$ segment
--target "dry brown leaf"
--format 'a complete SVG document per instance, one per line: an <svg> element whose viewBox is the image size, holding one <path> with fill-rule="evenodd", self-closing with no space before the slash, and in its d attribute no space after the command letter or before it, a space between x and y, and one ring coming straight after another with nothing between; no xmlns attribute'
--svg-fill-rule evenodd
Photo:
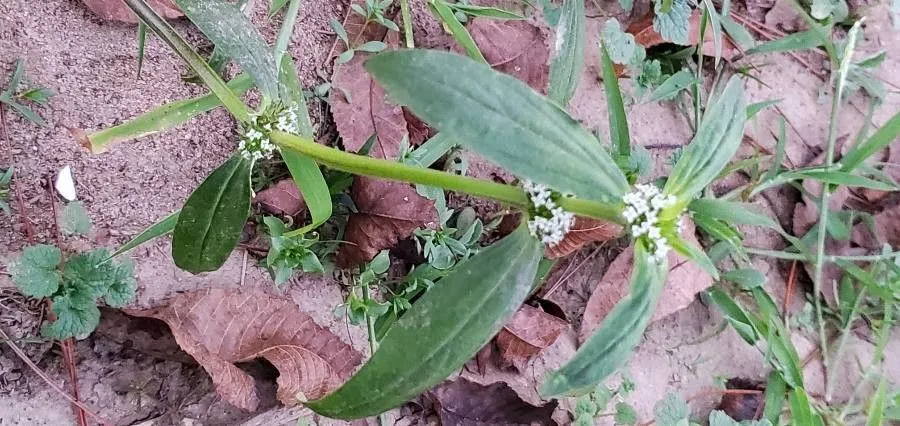
<svg viewBox="0 0 900 426"><path fill-rule="evenodd" d="M513 76L527 84L535 90L545 94L548 86L549 64L549 48L547 44L547 34L541 29L526 21L518 20L511 20L507 21L488 19L473 19L467 28L487 61L496 70Z"/></svg>
<svg viewBox="0 0 900 426"><path fill-rule="evenodd" d="M245 410L254 411L259 403L253 378L233 364L263 357L279 370L277 398L286 405L295 405L299 393L310 399L319 398L338 386L350 376L361 361L362 355L324 328L318 325L292 301L277 298L259 291L231 289L209 289L201 291L180 294L170 299L168 305L148 310L129 310L130 315L156 318L167 323L180 347L193 357L210 374L219 394L230 403Z"/></svg>
<svg viewBox="0 0 900 426"><path fill-rule="evenodd" d="M652 24L654 16L654 12L652 11L642 18L631 23L626 30L626 32L633 34L637 43L646 48L650 48L662 44L671 42L663 39L661 35L655 31ZM688 46L696 46L699 42L701 12L695 9L689 19L690 25ZM704 41L702 52L705 56L715 56L715 45L711 26L707 26L704 36ZM723 34L722 43L722 58L726 60L730 60L738 54L739 50L729 38Z"/></svg>
<svg viewBox="0 0 900 426"><path fill-rule="evenodd" d="M434 226L438 219L433 201L420 196L410 184L358 176L351 187L350 196L356 204L357 212L351 215L347 223L344 238L349 244L342 245L337 257L337 264L344 268L350 267L369 261L383 249L391 247L401 239L407 237L417 228L423 226Z"/></svg>
<svg viewBox="0 0 900 426"><path fill-rule="evenodd" d="M753 391L758 391L758 393L744 393L728 392L722 395L722 398L717 409L725 412L728 416L737 421L756 420L758 413L762 413L763 397L763 392L765 388L761 382L739 378L731 378L726 381L726 389L730 390Z"/></svg>
<svg viewBox="0 0 900 426"><path fill-rule="evenodd" d="M461 377L454 381L440 385L431 391L435 404L435 411L440 415L441 426L526 425L557 425L551 417L558 404L556 399L541 406L534 406L524 401L503 381L484 386Z"/></svg>
<svg viewBox="0 0 900 426"><path fill-rule="evenodd" d="M865 223L861 223L855 226L851 240L858 245L873 250L878 250L882 248L884 244L889 244L894 247L900 246L900 205L894 205L874 215L874 234Z"/></svg>
<svg viewBox="0 0 900 426"><path fill-rule="evenodd" d="M555 342L560 335L569 325L566 321L549 314L537 308L527 305L523 305L497 335L496 342L499 351L502 367L506 368L510 366L514 367L519 371L523 371L530 360Z"/></svg>
<svg viewBox="0 0 900 426"><path fill-rule="evenodd" d="M583 342L593 333L619 300L627 295L633 262L633 249L629 246L611 263L591 295L586 306L578 339ZM656 321L683 309L691 303L699 292L711 286L713 282L712 277L699 266L671 250L668 256L670 268L664 289L651 321ZM685 228L682 236L689 243L699 245L694 234L694 224L685 219Z"/></svg>
<svg viewBox="0 0 900 426"><path fill-rule="evenodd" d="M295 182L291 179L284 179L256 194L254 201L261 205L265 210L273 214L280 215L294 216L299 214L306 209L305 202Z"/></svg>
<svg viewBox="0 0 900 426"><path fill-rule="evenodd" d="M121 0L82 0L87 7L103 19L131 23L138 23L137 18ZM148 4L161 16L166 19L173 19L183 16L180 10L169 0L148 0Z"/></svg>
<svg viewBox="0 0 900 426"><path fill-rule="evenodd" d="M619 225L612 223L584 217L577 217L572 228L562 241L558 244L547 248L544 255L548 258L553 259L560 258L578 250L589 243L606 241L616 238L621 235L622 229Z"/></svg>

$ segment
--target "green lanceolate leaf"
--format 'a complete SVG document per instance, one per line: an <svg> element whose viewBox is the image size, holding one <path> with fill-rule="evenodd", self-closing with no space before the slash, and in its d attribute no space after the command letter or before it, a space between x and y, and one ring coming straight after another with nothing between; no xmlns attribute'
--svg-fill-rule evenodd
<svg viewBox="0 0 900 426"><path fill-rule="evenodd" d="M176 0L177 5L192 22L224 53L241 66L243 70L252 76L255 83L263 93L271 98L277 98L279 91L278 77L279 73L278 63L271 50L252 24L236 5L223 0Z"/></svg>
<svg viewBox="0 0 900 426"><path fill-rule="evenodd" d="M144 243L171 232L174 230L181 210L177 210L168 216L147 228L122 246L109 256L110 259L116 257L133 249Z"/></svg>
<svg viewBox="0 0 900 426"><path fill-rule="evenodd" d="M741 143L746 116L744 96L740 78L732 77L723 92L707 111L700 124L694 139L684 150L665 186L664 192L678 197L680 202L685 204L696 194L712 182L712 181L733 157Z"/></svg>
<svg viewBox="0 0 900 426"><path fill-rule="evenodd" d="M620 167L628 164L628 160L631 154L630 137L627 119L625 112L624 103L613 63L609 55L605 44L601 44L600 48L601 52L601 62L603 70L603 80L606 93L611 142L614 149L615 158Z"/></svg>
<svg viewBox="0 0 900 426"><path fill-rule="evenodd" d="M682 70L669 77L652 92L646 102L653 102L672 99L680 92L687 89L697 81L696 76L690 71L686 70Z"/></svg>
<svg viewBox="0 0 900 426"><path fill-rule="evenodd" d="M307 403L311 409L327 417L344 419L359 418L375 415L399 405L439 382L458 369L498 332L526 298L532 285L542 247L523 227L502 240L459 264L451 274L447 276L415 302L410 310L392 327L371 359L343 386L325 398Z"/></svg>
<svg viewBox="0 0 900 426"><path fill-rule="evenodd" d="M754 204L729 201L720 199L703 198L692 201L688 207L690 211L734 225L748 225L765 227L776 230L781 231L781 227L774 219L759 212L757 207Z"/></svg>
<svg viewBox="0 0 900 426"><path fill-rule="evenodd" d="M464 146L477 152L489 160L519 176L586 199L605 202L618 202L629 186L625 177L596 139L575 120L554 104L514 78L495 71L488 66L452 53L422 50L402 50L382 53L366 61L366 68L395 101L409 107L416 115L440 131L445 132Z"/></svg>
<svg viewBox="0 0 900 426"><path fill-rule="evenodd" d="M218 269L226 260L237 243L249 214L251 190L250 185L250 172L252 164L236 153L221 166L212 172L207 178L188 198L182 209L175 226L172 247L173 258L178 267L193 273L199 273Z"/></svg>
<svg viewBox="0 0 900 426"><path fill-rule="evenodd" d="M584 0L564 0L559 21L556 27L555 44L549 70L548 97L564 107L574 95L584 64L585 19Z"/></svg>
<svg viewBox="0 0 900 426"><path fill-rule="evenodd" d="M185 123L189 120L201 114L212 110L222 105L220 100L213 93L204 96L173 102L159 107L122 124L88 135L82 143L89 147L92 153L101 153L106 151L111 144L154 134ZM250 77L244 73L229 81L228 87L237 94L242 94L250 88L252 83Z"/></svg>
<svg viewBox="0 0 900 426"><path fill-rule="evenodd" d="M518 20L525 19L525 17L519 14L505 10L493 7L481 6L458 3L448 4L448 6L455 11L461 12L474 17L481 17L504 20Z"/></svg>
<svg viewBox="0 0 900 426"><path fill-rule="evenodd" d="M813 29L790 34L782 38L763 43L746 51L748 55L763 53L788 52L792 51L812 49L823 45L822 37L819 31Z"/></svg>
<svg viewBox="0 0 900 426"><path fill-rule="evenodd" d="M779 372L774 371L770 373L766 384L763 417L768 420L774 425L780 424L779 420L785 399L786 393L786 383Z"/></svg>
<svg viewBox="0 0 900 426"><path fill-rule="evenodd" d="M540 389L540 393L544 397L582 393L593 389L595 385L603 380L625 363L640 339L649 322L663 287L668 266L664 263L658 264L651 262L645 248L639 243L635 248L634 254L635 262L632 274L629 295L619 301L602 323L600 327L585 343L571 360L559 370L550 375Z"/></svg>
<svg viewBox="0 0 900 426"><path fill-rule="evenodd" d="M486 60L469 32L457 19L452 9L442 0L429 0L429 7L437 16L441 20L457 42L465 51L470 58L485 64Z"/></svg>
<svg viewBox="0 0 900 426"><path fill-rule="evenodd" d="M8 269L12 279L21 293L28 297L37 298L47 297L55 293L59 288L61 281L61 276L58 268L62 258L61 252L56 246L41 244L39 245L25 247L19 257L9 265Z"/></svg>
<svg viewBox="0 0 900 426"><path fill-rule="evenodd" d="M900 133L900 113L897 113L886 123L877 130L874 134L864 141L856 145L846 154L841 158L840 163L843 171L850 172L860 165L867 159L894 141Z"/></svg>

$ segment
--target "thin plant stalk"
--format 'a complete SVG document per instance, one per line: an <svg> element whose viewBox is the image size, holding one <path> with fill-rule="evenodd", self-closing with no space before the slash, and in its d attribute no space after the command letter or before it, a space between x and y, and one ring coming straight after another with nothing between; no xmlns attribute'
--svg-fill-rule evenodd
<svg viewBox="0 0 900 426"><path fill-rule="evenodd" d="M841 331L841 337L837 345L834 356L831 359L831 364L826 366L826 371L833 371L837 363L840 359L844 348L850 334L850 328L859 309L862 301L863 301L866 295L866 289L862 288L857 296L852 309L849 315L846 323ZM827 382L826 393L826 397L830 396L833 390L834 380Z"/></svg>
<svg viewBox="0 0 900 426"><path fill-rule="evenodd" d="M405 44L408 49L411 49L415 47L414 43L412 22L409 4L407 0L399 0L404 31Z"/></svg>
<svg viewBox="0 0 900 426"><path fill-rule="evenodd" d="M884 352L893 324L892 312L894 304L890 301L885 301L884 313L882 322L883 324L882 328L872 361L861 378L855 386L847 402L842 409L838 418L842 422L848 416L851 408L854 404L857 397L871 377L877 365L883 363ZM881 369L883 370L885 366L882 364Z"/></svg>
<svg viewBox="0 0 900 426"><path fill-rule="evenodd" d="M374 355L378 347L377 336L375 330L375 319L366 311L364 314L367 331L367 337L370 350L370 356ZM362 285L362 292L363 300L370 300L370 293L369 284ZM388 425L385 413L380 413L378 416L379 425Z"/></svg>
<svg viewBox="0 0 900 426"><path fill-rule="evenodd" d="M831 366L827 345L827 341L821 303L821 293L824 264L824 250L829 211L830 185L823 182L819 206L820 213L818 223L820 224L817 234L817 254L814 267L813 294L815 313L818 326L820 345L824 365ZM838 126L839 114L846 78L852 59L855 44L861 21L858 21L848 33L847 44L836 76L835 91L833 95L824 167L829 167L833 165ZM829 372L826 367L823 377L826 389L825 402L831 402Z"/></svg>
<svg viewBox="0 0 900 426"><path fill-rule="evenodd" d="M284 15L284 20L274 47L274 54L278 64L286 50L291 38L300 6L300 0L291 0Z"/></svg>
<svg viewBox="0 0 900 426"><path fill-rule="evenodd" d="M823 255L821 258L824 263L835 263L841 261L859 261L866 262L879 261L893 258L900 257L900 251L896 251L888 253L873 255ZM778 251L748 247L744 247L747 253L771 257L784 260L814 261L816 259L810 255L806 255L802 253L794 253L782 251Z"/></svg>
<svg viewBox="0 0 900 426"><path fill-rule="evenodd" d="M318 144L311 140L286 133L274 131L270 133L271 140L284 149L289 149L308 156L325 166L351 173L437 187L491 199L521 209L527 209L530 205L527 196L521 188L444 172L345 152ZM624 223L620 213L622 206L574 198L565 197L558 202L561 207L573 213L620 224Z"/></svg>

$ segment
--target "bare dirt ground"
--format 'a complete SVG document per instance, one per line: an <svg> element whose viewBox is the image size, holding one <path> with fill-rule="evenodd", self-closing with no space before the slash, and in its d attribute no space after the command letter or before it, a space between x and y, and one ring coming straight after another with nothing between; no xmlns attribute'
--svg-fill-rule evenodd
<svg viewBox="0 0 900 426"><path fill-rule="evenodd" d="M135 79L136 46L134 25L101 21L77 0L6 0L0 3L0 76L7 76L15 59L25 58L28 79L57 93L49 107L40 111L50 125L40 128L13 114L6 115L11 144L0 149L0 164L15 164L16 180L38 241L49 241L53 227L51 195L44 185L61 166L72 166L80 195L95 226L90 237L72 244L114 247L177 208L205 175L224 160L234 147L234 122L222 111L211 112L177 129L113 147L107 154L91 155L70 136L69 128L95 130L117 124L162 103L204 93L202 89L180 80L187 68L157 38L149 38L142 79ZM257 413L242 412L218 397L207 374L179 349L163 324L106 310L99 330L76 345L79 392L83 402L117 424L172 425L292 424L311 413L300 408L282 408L274 398L274 368L257 362L243 366L258 379L262 402ZM626 369L637 389L629 400L644 421L651 419L653 405L671 391L690 399L694 412L705 414L719 403L714 381L716 377L764 380L767 374L762 354L745 344L730 327L719 333L722 316L699 297L685 308L654 323ZM317 322L365 353L365 331L334 318L332 308L343 301L341 284L330 276L303 276L276 290L265 272L237 250L223 269L197 277L176 269L170 260L168 240L145 245L133 252L140 289L134 307L152 307L176 292L207 288L256 288L292 299ZM751 101L782 98L777 112L788 118L791 140L787 157L794 165L806 165L821 149L826 133L828 105L818 97L824 80L788 56L770 56L759 77L767 84L748 84ZM58 425L75 423L71 407L4 345L0 351L0 425ZM290 48L305 85L321 84L334 38L327 20L344 16L347 4L327 0L304 0ZM662 168L670 146L687 144L691 134L687 120L671 103L633 106L628 113L635 141L650 148ZM877 127L899 109L900 32L892 27L884 3L862 8L868 20L864 50L888 49L888 57L880 72L892 92L872 119ZM465 369L462 375L479 382L507 381L527 402L539 403L534 382L572 356L578 344L574 326L536 360L526 374ZM578 318L613 254L591 256L591 246L571 256L571 264L584 263L548 298L563 307L570 319ZM569 111L605 137L607 108L598 76L596 49L588 49L587 68ZM18 339L36 334L39 309L15 295L7 276L0 273L0 325ZM853 335L835 398L844 399L860 375L855 365L870 358L873 346L862 333ZM68 390L59 349L51 345L20 343L53 381ZM15 203L13 217L0 221L0 265L27 244ZM765 111L748 127L747 142L771 149L778 129L773 111ZM769 293L783 298L788 265L772 261L756 265L767 272ZM843 113L841 135L852 134L862 124L867 106L857 95ZM784 223L790 220L795 200L774 199L767 207ZM813 355L806 371L812 392L821 392L821 368ZM265 5L257 0L253 17L271 43L275 30L265 22ZM814 339L798 329L794 337L804 359L812 352ZM749 233L748 243L761 247L775 246L773 235ZM174 25L196 45L206 43L183 19ZM436 28L417 3L417 20L427 28ZM892 363L886 373L895 384L900 378L900 365ZM802 292L789 302L795 312L804 302ZM900 351L900 339L893 338L886 353ZM397 421L407 425L427 421L411 417ZM589 34L596 34L599 18L591 20ZM824 58L813 56L809 59L816 70Z"/></svg>

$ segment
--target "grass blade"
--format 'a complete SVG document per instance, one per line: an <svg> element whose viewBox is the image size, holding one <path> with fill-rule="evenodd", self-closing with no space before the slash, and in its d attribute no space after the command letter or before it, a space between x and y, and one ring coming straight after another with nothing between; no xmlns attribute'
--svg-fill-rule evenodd
<svg viewBox="0 0 900 426"><path fill-rule="evenodd" d="M848 172L852 171L866 160L879 151L887 146L893 141L897 139L898 134L900 134L900 113L897 113L886 123L882 126L870 137L863 142L855 145L841 158L840 162L842 171Z"/></svg>
<svg viewBox="0 0 900 426"><path fill-rule="evenodd" d="M746 51L747 55L767 53L786 52L811 49L823 46L822 36L819 31L812 29L811 30L803 31L790 34L782 38L763 43Z"/></svg>
<svg viewBox="0 0 900 426"><path fill-rule="evenodd" d="M122 246L109 256L109 260L127 252L141 245L154 239L167 234L173 231L177 222L181 210L178 210L156 223L147 228Z"/></svg>
<svg viewBox="0 0 900 426"><path fill-rule="evenodd" d="M549 70L548 97L562 106L567 105L575 93L584 65L585 14L584 5L584 0L564 0L559 21L556 27L556 38L554 50Z"/></svg>
<svg viewBox="0 0 900 426"><path fill-rule="evenodd" d="M664 284L667 268L665 263L650 263L648 253L639 243L635 248L635 261L631 279L630 294L618 302L602 323L599 329L589 338L568 363L550 375L540 389L540 394L545 397L560 395L574 395L591 390L601 381L611 374L626 361L639 341L649 322Z"/></svg>
<svg viewBox="0 0 900 426"><path fill-rule="evenodd" d="M350 419L372 416L397 406L439 382L458 369L495 335L528 296L542 252L542 245L529 235L525 228L520 228L504 239L459 264L456 269L414 303L411 309L391 327L372 358L342 387L320 400L308 402L307 406L322 415L333 418Z"/></svg>
<svg viewBox="0 0 900 426"><path fill-rule="evenodd" d="M137 36L137 45L138 49L137 56L137 69L136 74L138 79L140 79L142 70L145 53L146 38L147 32L147 25L142 21L138 23Z"/></svg>
<svg viewBox="0 0 900 426"><path fill-rule="evenodd" d="M786 384L779 372L774 371L769 374L764 395L765 399L763 417L768 420L773 425L778 425L785 399L786 391Z"/></svg>
<svg viewBox="0 0 900 426"><path fill-rule="evenodd" d="M196 116L214 109L222 105L220 99L214 94L209 94L204 96L178 101L164 105L124 123L86 136L80 141L95 154L105 152L112 144L150 135L172 128L185 123ZM246 92L252 85L250 77L245 74L240 74L228 83L228 88L238 95Z"/></svg>
<svg viewBox="0 0 900 426"><path fill-rule="evenodd" d="M665 100L669 100L673 98L680 92L692 86L697 80L693 73L687 70L681 70L667 78L663 83L651 92L650 96L646 102L655 102Z"/></svg>
<svg viewBox="0 0 900 426"><path fill-rule="evenodd" d="M457 20L453 11L443 0L429 0L429 7L446 27L457 42L471 58L482 63L487 63L487 62L468 30Z"/></svg>
<svg viewBox="0 0 900 426"><path fill-rule="evenodd" d="M526 18L522 15L495 7L472 5L460 3L448 4L448 6L455 11L458 11L474 17L481 17L504 20L521 20Z"/></svg>
<svg viewBox="0 0 900 426"><path fill-rule="evenodd" d="M630 137L627 119L625 111L624 103L613 63L605 46L601 43L600 47L603 78L604 87L606 94L611 141L617 164L622 168L629 165L629 159L631 155Z"/></svg>

